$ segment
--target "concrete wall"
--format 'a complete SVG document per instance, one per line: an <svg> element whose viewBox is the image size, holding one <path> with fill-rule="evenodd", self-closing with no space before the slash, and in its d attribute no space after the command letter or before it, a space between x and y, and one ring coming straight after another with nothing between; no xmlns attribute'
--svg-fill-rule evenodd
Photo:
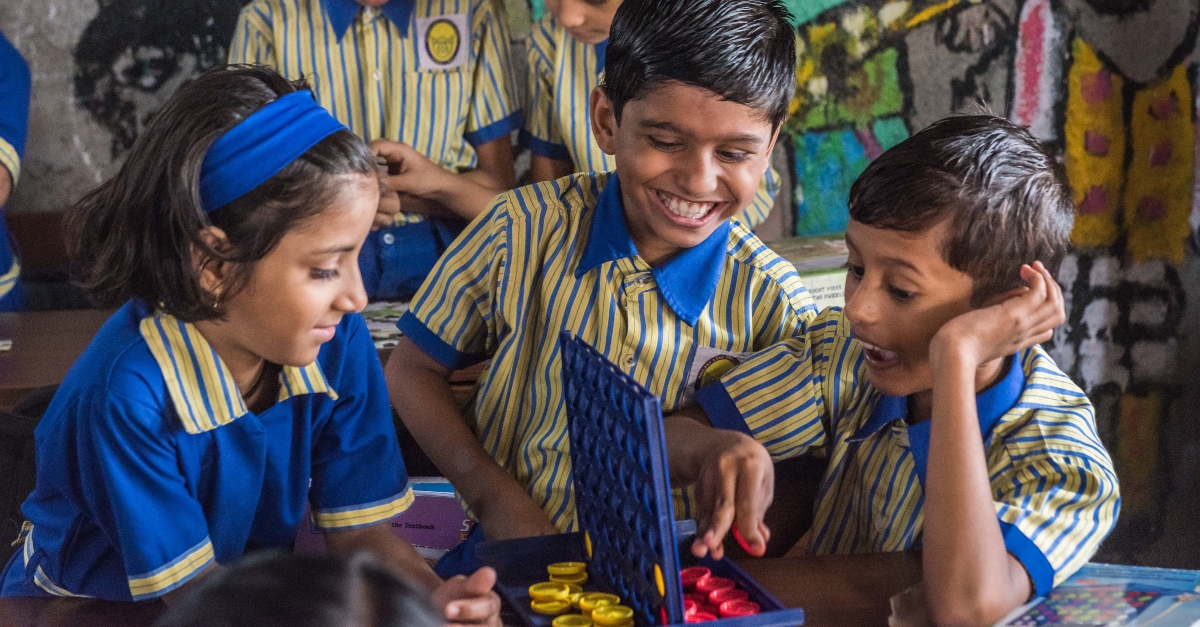
<svg viewBox="0 0 1200 627"><path fill-rule="evenodd" d="M1074 252L1059 275L1068 295L1069 321L1049 346L1057 361L1093 398L1101 431L1117 462L1125 499L1120 526L1101 554L1108 559L1200 568L1200 437L1200 387L1192 383L1200 372L1200 264L1187 244L1195 224L1197 136L1195 132L1198 7L1195 0L785 0L799 18L797 91L780 161L791 183L785 191L786 229L799 234L844 230L847 187L875 154L948 113L981 103L1029 126L1063 156L1079 205ZM29 59L34 75L33 119L24 175L10 206L12 213L60 210L113 171L146 119L185 78L222 60L240 0L10 0L0 4L0 28ZM541 10L540 0L505 0L518 40Z"/></svg>

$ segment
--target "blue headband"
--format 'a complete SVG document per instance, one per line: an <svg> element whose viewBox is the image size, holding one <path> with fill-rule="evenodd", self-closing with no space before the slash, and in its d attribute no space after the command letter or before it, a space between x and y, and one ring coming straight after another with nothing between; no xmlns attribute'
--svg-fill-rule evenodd
<svg viewBox="0 0 1200 627"><path fill-rule="evenodd" d="M252 114L214 141L203 159L200 177L200 193L203 209L207 214L244 195L276 174L318 142L344 127L313 99L311 91L303 90L281 96Z"/></svg>

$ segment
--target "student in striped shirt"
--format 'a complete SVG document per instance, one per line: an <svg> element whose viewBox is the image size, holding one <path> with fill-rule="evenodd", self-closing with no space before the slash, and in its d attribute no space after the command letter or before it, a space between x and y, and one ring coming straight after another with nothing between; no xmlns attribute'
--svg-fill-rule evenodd
<svg viewBox="0 0 1200 627"><path fill-rule="evenodd" d="M1074 213L1065 179L1055 162L1025 130L995 116L963 116L940 121L884 153L856 180L851 193L845 309L828 308L799 335L753 357L698 392L699 407L666 419L672 475L697 481L705 513L694 552L721 554L720 540L732 523L747 538L762 533L761 513L771 499L771 461L822 447L830 457L806 550L815 554L878 552L921 548L926 594L934 623L952 625L990 625L1036 593L1042 595L1083 566L1116 523L1120 499L1112 462L1097 433L1091 402L1039 346L1065 318L1061 290L1052 278L1066 250Z"/></svg>
<svg viewBox="0 0 1200 627"><path fill-rule="evenodd" d="M87 597L121 601L178 600L191 587L252 551L291 548L306 509L310 507L332 554L344 557L366 550L417 581L450 623L500 625L492 569L448 581L441 581L415 549L392 532L389 521L414 502L389 411L385 377L359 310L367 303L357 272L357 253L374 217L379 198L374 157L365 144L313 100L312 94L265 67L211 70L180 88L149 124L117 175L87 195L67 214L68 245L80 280L99 304L121 304L70 369L36 430L37 481L24 505L20 549L0 572L0 596Z"/></svg>
<svg viewBox="0 0 1200 627"><path fill-rule="evenodd" d="M477 538L502 539L567 531L576 526L557 341L561 331L578 334L658 396L669 410L679 407L699 385L748 354L797 333L816 310L791 265L773 253L741 224L728 220L751 202L787 109L794 83L794 40L787 13L778 0L626 0L615 16L606 83L591 96L593 130L603 150L615 156L616 172L579 174L506 193L458 239L430 276L398 324L405 336L386 365L392 403L424 450L451 481L480 524ZM472 406L463 411L454 403L446 380L450 370L489 359ZM471 555L468 543L439 563L440 574L461 567L455 555ZM689 516L686 500L676 513Z"/></svg>
<svg viewBox="0 0 1200 627"><path fill-rule="evenodd" d="M266 64L291 79L306 78L320 103L389 162L390 175L384 179L379 215L359 258L365 286L371 298L408 298L466 223L485 210L493 197L515 185L510 133L522 125L517 88L512 81L508 29L493 0L254 0L242 10L229 51L229 62Z"/></svg>
<svg viewBox="0 0 1200 627"><path fill-rule="evenodd" d="M576 172L608 172L617 167L613 156L601 149L592 132L589 102L592 91L601 83L610 28L615 13L623 0L546 0L545 5L547 12L533 27L528 52L528 113L520 135L522 143L531 150L530 179L534 183L554 180ZM778 174L771 167L761 180L753 201L736 217L752 230L768 217L778 190Z"/></svg>

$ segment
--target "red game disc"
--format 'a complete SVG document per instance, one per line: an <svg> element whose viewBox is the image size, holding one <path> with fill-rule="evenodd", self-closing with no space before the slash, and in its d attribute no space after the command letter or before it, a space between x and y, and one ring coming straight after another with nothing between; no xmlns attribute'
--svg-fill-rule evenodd
<svg viewBox="0 0 1200 627"><path fill-rule="evenodd" d="M717 616L706 612L699 612L699 611L685 618L685 623L698 623L716 620Z"/></svg>
<svg viewBox="0 0 1200 627"><path fill-rule="evenodd" d="M760 605L747 600L736 600L734 601L728 601L722 604L719 609L720 616L724 618L731 617L739 617L755 615L760 612Z"/></svg>
<svg viewBox="0 0 1200 627"><path fill-rule="evenodd" d="M685 568L680 571L682 585L685 591L690 591L694 589L698 581L710 576L711 572L708 568L700 566Z"/></svg>
<svg viewBox="0 0 1200 627"><path fill-rule="evenodd" d="M696 582L696 592L708 595L716 590L736 587L734 580L722 577L711 576Z"/></svg>
<svg viewBox="0 0 1200 627"><path fill-rule="evenodd" d="M734 588L724 588L713 591L709 596L708 601L711 605L719 607L724 603L728 601L745 600L749 599L749 594L745 591Z"/></svg>
<svg viewBox="0 0 1200 627"><path fill-rule="evenodd" d="M707 595L696 593L685 593L683 596L685 602L690 601L697 606L707 605L708 599Z"/></svg>

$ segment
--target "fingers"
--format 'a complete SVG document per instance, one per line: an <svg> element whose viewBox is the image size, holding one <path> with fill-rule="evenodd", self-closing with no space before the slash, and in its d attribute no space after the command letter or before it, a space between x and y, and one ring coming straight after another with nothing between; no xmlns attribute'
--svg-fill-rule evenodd
<svg viewBox="0 0 1200 627"><path fill-rule="evenodd" d="M496 582L496 573L491 567L485 567L478 570L469 577L457 576L447 580L443 585L446 594L451 600L445 605L445 616L451 624L462 625L497 624L500 607L499 597L491 590Z"/></svg>
<svg viewBox="0 0 1200 627"><path fill-rule="evenodd" d="M693 544L693 554L702 558L706 553L711 555L713 559L722 559L724 551L722 541L729 531L736 517L736 501L738 477L736 468L731 468L719 460L715 472L720 473L715 481L717 486L715 492L708 501L713 504L711 512L697 529L697 540Z"/></svg>
<svg viewBox="0 0 1200 627"><path fill-rule="evenodd" d="M374 155L383 157L390 162L397 161L401 161L409 154L412 149L404 143L383 139L377 139L369 143L369 148Z"/></svg>
<svg viewBox="0 0 1200 627"><path fill-rule="evenodd" d="M750 467L753 472L739 473L739 477L735 507L735 536L749 555L760 556L765 553L770 534L762 520L773 498L773 466L768 459L764 467L761 462Z"/></svg>

